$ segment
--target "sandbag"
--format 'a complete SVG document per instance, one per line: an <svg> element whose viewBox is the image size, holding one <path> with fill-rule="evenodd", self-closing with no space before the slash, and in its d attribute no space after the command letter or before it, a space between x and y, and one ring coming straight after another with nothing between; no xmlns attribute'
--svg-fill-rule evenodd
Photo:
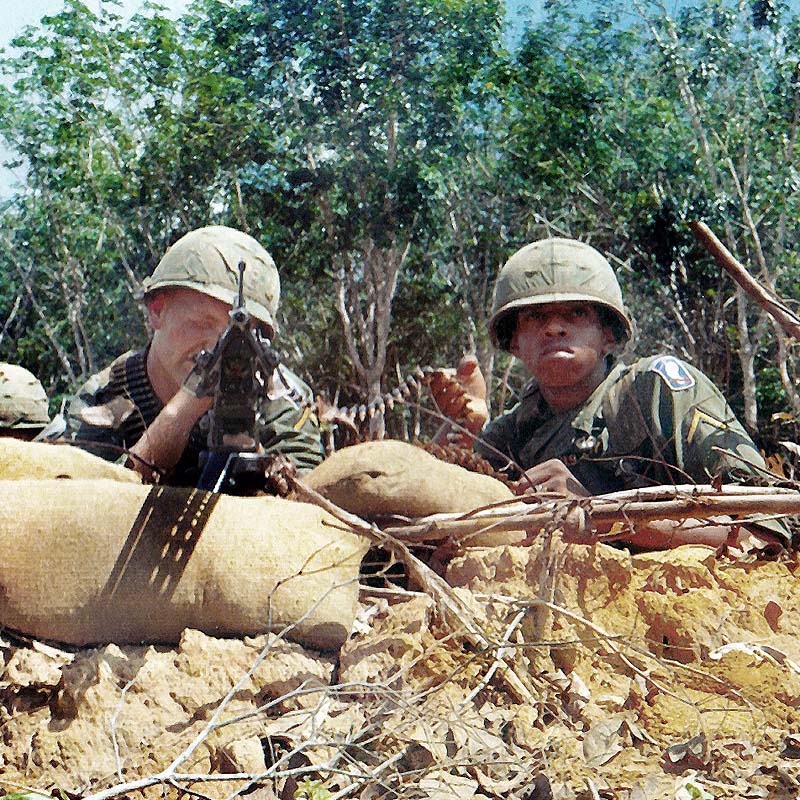
<svg viewBox="0 0 800 800"><path fill-rule="evenodd" d="M104 480L86 481L0 481L0 624L32 636L79 645L99 643L176 642L187 626L214 635L242 636L281 630L292 624L288 637L318 649L336 649L349 634L357 610L359 565L368 545L316 506L273 497L239 498L188 489L138 486Z"/></svg>
<svg viewBox="0 0 800 800"><path fill-rule="evenodd" d="M381 440L362 443L337 451L303 478L306 484L347 511L368 519L389 515L400 515L413 518L440 513L468 512L484 506L513 499L513 494L507 486L495 478L469 471L459 466L443 462L418 447L396 440ZM511 543L524 538L524 532L488 532L471 535L467 544L489 546Z"/></svg>
<svg viewBox="0 0 800 800"><path fill-rule="evenodd" d="M135 471L110 462L71 445L61 444L32 442L0 437L0 480L41 479L57 478L64 479L87 479L98 478L133 483L141 483L140 477Z"/></svg>

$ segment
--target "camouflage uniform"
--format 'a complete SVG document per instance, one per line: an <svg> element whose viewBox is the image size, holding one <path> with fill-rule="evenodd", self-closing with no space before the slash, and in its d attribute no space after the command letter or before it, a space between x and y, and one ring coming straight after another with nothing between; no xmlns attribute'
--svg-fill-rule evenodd
<svg viewBox="0 0 800 800"><path fill-rule="evenodd" d="M244 232L224 226L207 226L187 233L169 248L142 287L145 299L163 289L178 288L189 289L233 306L238 300L238 264L244 261L243 290L247 311L269 337L273 337L280 292L279 276L273 258L256 240ZM80 389L69 408L67 437L86 449L109 460L125 460L125 452L137 442L164 407L153 388L146 369L148 348L122 355L106 369L93 377ZM261 444L265 452L285 455L303 472L322 462L324 452L316 419L311 409L311 391L301 380L281 365L269 380L260 406ZM209 418L207 413L193 429L185 450L169 477L171 485L195 486L201 473L200 454L206 449ZM278 375L278 370L292 389L291 393Z"/></svg>
<svg viewBox="0 0 800 800"><path fill-rule="evenodd" d="M124 353L107 368L87 381L72 400L68 412L68 436L78 445L106 459L123 461L125 451L136 443L163 408L146 375L146 349ZM307 385L284 366L277 368L302 401L292 398L278 375L273 375L270 384L270 398L264 398L259 411L263 422L261 442L265 453L281 453L290 459L302 473L322 462L324 453L315 417L310 406L311 392ZM208 414L200 420L191 433L188 445L170 477L169 484L177 486L195 486L201 473L200 454L206 449Z"/></svg>

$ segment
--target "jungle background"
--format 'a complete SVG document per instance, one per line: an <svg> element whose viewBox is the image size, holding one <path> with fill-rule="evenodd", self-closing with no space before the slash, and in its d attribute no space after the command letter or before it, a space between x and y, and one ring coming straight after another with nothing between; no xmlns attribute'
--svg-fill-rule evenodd
<svg viewBox="0 0 800 800"><path fill-rule="evenodd" d="M611 258L639 329L630 356L668 350L694 362L721 387L750 431L763 438L798 439L798 351L693 240L686 221L702 218L763 284L793 304L800 295L799 221L800 15L791 3L702 0L671 7L647 0L577 3L547 0L543 17L493 0L194 1L177 20L150 4L128 19L114 2L102 2L98 14L76 0L66 0L62 11L25 30L1 58L0 134L26 171L25 183L0 206L0 359L24 364L41 378L57 411L61 400L119 353L145 343L148 334L136 292L168 246L192 227L224 223L252 233L275 256L283 283L277 343L287 364L338 404L363 403L392 388L416 364L453 365L464 352L476 351L493 388L493 412L512 400L524 377L489 345L485 324L498 268L519 246L545 235L573 236L588 241Z"/></svg>

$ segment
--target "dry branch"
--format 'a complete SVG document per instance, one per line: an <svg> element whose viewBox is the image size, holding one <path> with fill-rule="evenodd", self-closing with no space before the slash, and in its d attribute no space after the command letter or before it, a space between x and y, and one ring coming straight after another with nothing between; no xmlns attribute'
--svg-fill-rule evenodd
<svg viewBox="0 0 800 800"><path fill-rule="evenodd" d="M779 323L786 333L796 339L800 340L800 320L782 301L761 285L731 253L704 222L695 221L688 224L695 236L706 248L709 252L747 294L753 300Z"/></svg>
<svg viewBox="0 0 800 800"><path fill-rule="evenodd" d="M438 514L385 528L383 533L402 541L412 543L439 541L450 537L457 539L489 530L500 531L535 530L553 526L554 522L565 520L569 514L585 513L587 522L599 528L616 522L641 523L657 520L708 519L727 515L743 522L756 515L774 517L800 514L800 492L793 490L735 486L725 486L720 489L707 485L689 485L628 491L577 499L554 499L550 496L529 495L527 500L503 504L466 514L460 513Z"/></svg>
<svg viewBox="0 0 800 800"><path fill-rule="evenodd" d="M297 478L292 480L293 489L305 500L321 507L356 532L365 536L375 543L383 547L405 565L409 572L432 598L441 617L472 645L481 650L493 649L491 638L484 632L471 611L444 580L409 551L403 540L369 523L337 506ZM532 702L532 694L520 678L509 665L504 662L499 651L495 656L500 665L500 677L510 694L518 703Z"/></svg>

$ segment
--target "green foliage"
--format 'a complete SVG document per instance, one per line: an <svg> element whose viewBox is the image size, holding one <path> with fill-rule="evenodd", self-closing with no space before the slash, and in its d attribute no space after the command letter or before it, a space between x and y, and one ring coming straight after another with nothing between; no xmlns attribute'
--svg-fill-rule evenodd
<svg viewBox="0 0 800 800"><path fill-rule="evenodd" d="M74 389L90 373L147 336L134 294L168 245L192 226L229 223L257 236L274 253L284 283L279 342L288 362L316 385L350 403L363 398L365 386L347 352L335 297L343 274L352 279L367 318L371 294L369 253L408 252L393 306L383 382L416 363L453 363L465 349L475 349L486 368L493 364L484 326L498 268L515 248L541 235L573 235L589 240L615 259L628 302L640 322L639 355L666 346L694 360L736 398L744 396L747 365L736 357L753 346L758 400L771 412L792 401L793 352L781 378L776 342L752 305L739 315L734 287L689 235L686 220L703 217L754 272L789 298L800 294L798 136L800 117L800 17L784 5L697 0L669 19L658 2L642 2L634 15L620 0L597 4L589 15L565 0L550 0L545 19L527 27L514 53L503 48L502 5L496 0L411 0L401 5L374 0L336 4L291 0L270 2L197 0L177 23L148 6L128 22L108 0L95 13L76 0L67 0L63 10L22 33L0 67L10 80L0 88L0 133L27 166L27 184L0 212L0 358L26 362L56 396Z"/></svg>
<svg viewBox="0 0 800 800"><path fill-rule="evenodd" d="M245 109L252 124L237 135L242 153L236 170L246 206L253 205L270 219L280 240L305 243L303 257L326 247L328 257L351 252L367 238L383 247L416 237L430 218L431 188L425 176L458 141L460 108L474 97L473 74L491 53L498 34L497 7L488 2L409 2L400 7L371 0L349 4L345 13L336 5L290 1L235 6L209 0L194 7L206 18L198 24L197 36L211 42L199 58L199 72L239 76L238 93L226 99Z"/></svg>
<svg viewBox="0 0 800 800"><path fill-rule="evenodd" d="M302 780L299 784L293 796L293 800L327 800L334 795L322 785L322 781L316 780Z"/></svg>

